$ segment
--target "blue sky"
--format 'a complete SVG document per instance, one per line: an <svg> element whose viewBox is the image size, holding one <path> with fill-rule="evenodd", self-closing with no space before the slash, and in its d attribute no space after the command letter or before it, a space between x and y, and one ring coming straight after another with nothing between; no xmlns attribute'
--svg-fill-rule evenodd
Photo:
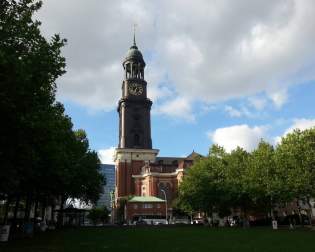
<svg viewBox="0 0 315 252"><path fill-rule="evenodd" d="M101 1L56 0L45 1L43 7L36 17L42 21L42 32L48 38L58 32L69 41L63 52L67 60L67 73L57 81L58 90L57 98L65 104L67 114L72 118L75 128L82 128L87 131L91 148L98 151L103 162L110 163L113 151L118 142L118 115L116 111L123 75L122 61L132 41L132 26L137 23L137 43L146 60L145 78L148 82L149 97L153 100L152 115L152 133L153 147L160 149L160 156L186 156L193 150L206 155L211 144L216 143L224 146L228 151L239 146L252 151L262 137L274 145L282 136L296 128L305 129L315 125L315 46L315 2L306 0L242 0L238 1L226 0L217 1L199 0L192 1L166 0L153 1L135 0Z"/></svg>
<svg viewBox="0 0 315 252"><path fill-rule="evenodd" d="M209 132L213 132L219 128L245 124L251 127L260 126L265 126L269 129L263 137L273 144L274 138L283 135L285 131L294 125L294 120L303 118L310 121L314 120L315 96L315 82L313 81L293 86L288 89L288 98L285 104L280 109L276 109L268 103L262 111L252 111L250 116L240 116L234 117L225 111L227 106L240 108L246 104L248 98L242 98L214 104L205 112L204 104L197 104L193 110L196 115L195 121L185 121L167 116L152 114L152 129L153 147L160 149L160 155L165 156L182 156L187 155L193 150L203 154L207 154L209 147L213 142L208 135ZM118 115L116 110L106 111L91 111L80 105L70 102L64 101L67 113L71 116L75 128L82 128L87 131L90 142L91 148L96 150L107 149L113 146L117 146L118 140ZM264 95L259 96L264 98Z"/></svg>

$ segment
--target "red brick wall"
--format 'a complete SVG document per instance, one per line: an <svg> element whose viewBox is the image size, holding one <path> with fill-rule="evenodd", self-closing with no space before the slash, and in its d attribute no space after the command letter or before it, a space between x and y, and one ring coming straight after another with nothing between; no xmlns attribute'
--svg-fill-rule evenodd
<svg viewBox="0 0 315 252"><path fill-rule="evenodd" d="M145 162L140 160L134 160L130 163L124 162L119 162L116 173L117 185L117 196L122 197L130 195L141 195L141 183L142 185L141 179L134 180L131 175L137 175L141 174L141 169L145 164ZM160 179L159 177L149 177L149 183L147 187L147 192L152 196L159 196L159 188L158 186ZM178 184L177 177L172 176L170 177L165 177L161 178L161 181L167 181L172 185L171 190L172 195L171 200L177 196ZM187 160L179 162L179 167L184 168L190 167L193 161Z"/></svg>
<svg viewBox="0 0 315 252"><path fill-rule="evenodd" d="M139 175L141 173L141 169L144 165L144 161L134 160L132 162L132 171L133 175Z"/></svg>
<svg viewBox="0 0 315 252"><path fill-rule="evenodd" d="M117 193L118 197L122 197L130 195L138 195L139 187L138 189L136 184L135 186L135 182L131 175L136 175L141 173L141 169L144 165L144 161L132 161L131 163L125 162L121 162L119 163L116 171L117 187Z"/></svg>
<svg viewBox="0 0 315 252"><path fill-rule="evenodd" d="M120 162L117 167L116 171L117 185L117 196L120 197L127 196L129 191L128 188L130 188L130 181L128 184L128 170L130 170L130 164L126 162Z"/></svg>

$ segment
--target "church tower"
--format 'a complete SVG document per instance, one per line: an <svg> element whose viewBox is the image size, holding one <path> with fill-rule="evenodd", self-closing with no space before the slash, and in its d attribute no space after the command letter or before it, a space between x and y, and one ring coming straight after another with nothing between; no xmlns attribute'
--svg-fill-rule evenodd
<svg viewBox="0 0 315 252"><path fill-rule="evenodd" d="M124 74L124 79L122 85L122 97L119 102L118 106L119 120L119 148L151 149L152 147L150 119L150 113L152 102L147 97L147 83L144 78L144 73L145 63L142 54L136 45L135 39L134 37L134 42L128 51L126 57L123 62Z"/></svg>
<svg viewBox="0 0 315 252"><path fill-rule="evenodd" d="M129 49L123 62L124 76L122 83L122 95L119 101L117 110L119 114L119 140L118 147L115 151L115 173L116 177L115 198L116 204L119 204L120 199L125 198L131 195L135 195L140 190L135 183L134 176L140 174L143 167L148 164L154 162L159 150L152 149L150 112L152 104L151 100L147 98L147 83L144 78L144 69L146 65L141 52L138 48L134 37L133 45Z"/></svg>

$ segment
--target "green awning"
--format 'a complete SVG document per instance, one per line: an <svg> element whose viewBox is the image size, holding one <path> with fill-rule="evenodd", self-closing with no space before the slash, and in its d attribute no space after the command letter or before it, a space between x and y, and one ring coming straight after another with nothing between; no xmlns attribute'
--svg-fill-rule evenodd
<svg viewBox="0 0 315 252"><path fill-rule="evenodd" d="M129 202L140 202L144 203L148 202L152 203L157 202L157 203L161 202L165 202L165 200L152 196L134 196L127 201Z"/></svg>

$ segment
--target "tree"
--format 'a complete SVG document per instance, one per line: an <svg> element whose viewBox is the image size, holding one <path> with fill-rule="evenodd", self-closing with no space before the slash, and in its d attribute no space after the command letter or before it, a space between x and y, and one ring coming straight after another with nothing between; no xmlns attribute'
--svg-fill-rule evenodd
<svg viewBox="0 0 315 252"><path fill-rule="evenodd" d="M0 110L2 117L0 143L0 161L2 167L0 171L0 191L3 197L9 202L13 198L19 199L19 195L27 190L29 185L33 184L33 176L35 168L40 162L41 156L38 152L40 148L38 137L45 133L45 123L55 101L55 93L56 89L55 80L65 72L65 60L60 53L61 48L66 42L57 35L53 36L51 41L47 41L40 33L39 27L40 23L32 20L32 14L40 8L42 2L35 2L31 0L24 0L18 1L6 0L0 2L0 83Z"/></svg>
<svg viewBox="0 0 315 252"><path fill-rule="evenodd" d="M310 209L312 207L310 200L315 197L315 128L302 131L300 130L295 130L282 138L281 142L278 146L276 152L276 160L278 169L281 169L286 182L282 185L285 190L283 190L282 197L283 201L290 202L295 199L304 201L308 204ZM311 219L311 209L309 213Z"/></svg>
<svg viewBox="0 0 315 252"><path fill-rule="evenodd" d="M27 176L31 168L38 158L37 154L33 147L35 139L41 132L37 132L42 129L41 125L46 121L46 112L50 110L55 98L55 80L64 72L65 60L60 54L60 50L66 41L55 35L50 42L40 35L39 27L40 23L32 20L32 14L41 7L41 2L33 3L29 0L21 1L1 1L0 12L0 32L1 36L0 47L0 78L1 82L0 91L0 105L2 117L1 129L2 133L0 139L0 160L4 168L1 173L1 191L11 189L19 184L17 173L23 172Z"/></svg>
<svg viewBox="0 0 315 252"><path fill-rule="evenodd" d="M89 212L88 216L87 216L93 223L95 225L100 222L104 223L103 224L107 223L109 219L109 214L110 212L105 206L101 208L92 208Z"/></svg>
<svg viewBox="0 0 315 252"><path fill-rule="evenodd" d="M105 183L105 178L100 172L100 162L98 156L96 152L89 149L89 143L85 131L81 129L74 132L76 140L77 148L76 147L77 152L76 154L75 163L72 167L72 182L70 192L71 190L73 194L68 196L75 198L79 198L87 203L96 203L102 190Z"/></svg>
<svg viewBox="0 0 315 252"><path fill-rule="evenodd" d="M257 148L252 152L250 156L248 169L246 175L248 179L247 184L248 184L250 193L257 210L268 211L271 217L273 216L273 209L276 203L280 202L283 198L282 195L284 190L283 185L286 181L283 181L283 177L280 169L276 166L275 157L275 152L274 147L265 141L261 140Z"/></svg>
<svg viewBox="0 0 315 252"><path fill-rule="evenodd" d="M62 198L61 202L65 201L67 197L74 197L89 202L95 202L101 191L104 178L99 173L99 161L96 153L90 150L85 132L81 130L74 132L71 118L65 114L64 106L55 100L56 86L56 79L65 73L65 59L61 54L61 49L66 43L66 39L61 39L59 35L55 35L49 40L45 39L40 32L40 22L33 19L33 15L42 5L42 1L28 0L5 0L0 2L0 111L2 115L0 142L0 197L6 200L8 205L15 201L15 206L19 206L22 200L25 206L25 220L29 219L30 207L35 204L35 211L40 204L43 212L47 204L55 204L56 199Z"/></svg>
<svg viewBox="0 0 315 252"><path fill-rule="evenodd" d="M209 156L203 159L199 159L189 170L179 188L179 204L183 210L190 211L203 211L209 214L212 214L214 210L219 209L227 202L229 195L225 192L226 188L224 183L225 179L224 174L226 164L225 159L226 154L223 148L215 145L210 150Z"/></svg>
<svg viewBox="0 0 315 252"><path fill-rule="evenodd" d="M241 208L245 219L247 219L248 212L252 210L256 211L268 211L273 218L273 208L280 204L287 203L297 200L302 201L308 204L310 209L312 208L311 199L315 197L315 127L304 131L296 130L282 138L281 142L276 149L268 143L262 140L256 149L250 153L238 147L230 153L226 153L222 147L215 145L211 147L208 157L198 161L191 167L179 188L179 200L178 205L183 209L187 211L193 210L198 211L211 212L215 211L221 216L228 214L230 208ZM311 211L309 211L309 216L311 220Z"/></svg>
<svg viewBox="0 0 315 252"><path fill-rule="evenodd" d="M234 207L238 208L239 207L242 211L246 220L248 212L252 207L252 199L251 199L246 175L246 171L248 168L248 162L250 154L243 149L238 146L234 151L233 149L226 159L227 161L227 169L225 170L226 176L225 187L230 196L230 207Z"/></svg>

